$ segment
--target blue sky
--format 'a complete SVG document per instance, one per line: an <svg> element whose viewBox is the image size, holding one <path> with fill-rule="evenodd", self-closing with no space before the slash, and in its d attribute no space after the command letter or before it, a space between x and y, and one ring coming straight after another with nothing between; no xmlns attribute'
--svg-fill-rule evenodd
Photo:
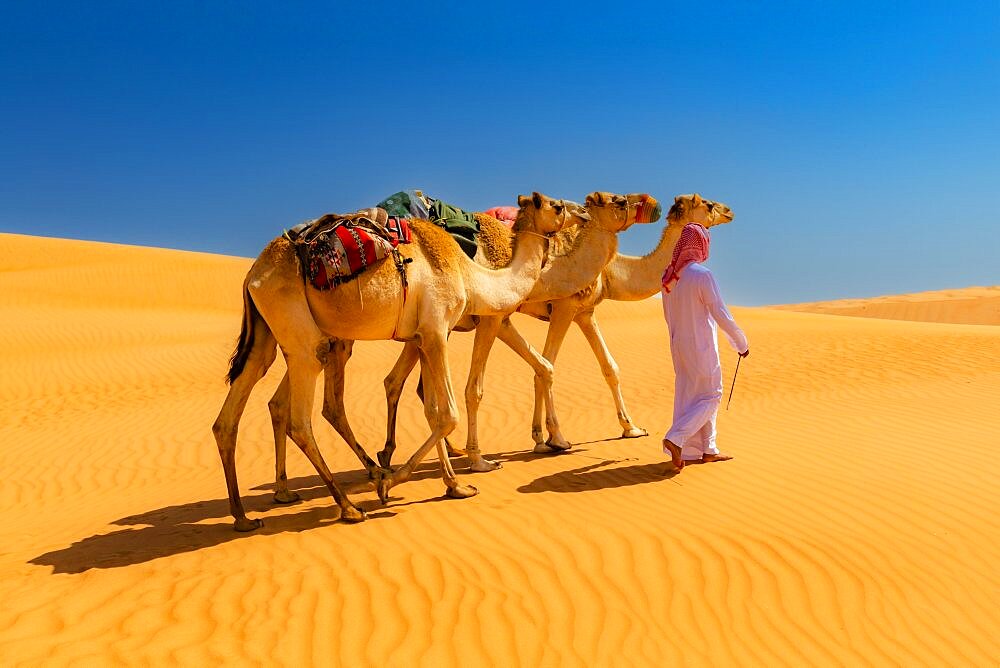
<svg viewBox="0 0 1000 668"><path fill-rule="evenodd" d="M268 239L307 217L369 206L394 191L415 186L470 210L514 202L517 194L536 191L579 200L592 190L647 191L668 202L676 194L696 191L732 206L737 220L715 234L711 263L730 302L747 305L859 296L1000 283L1000 4L993 2L612 3L438 3L401 10L391 3L199 2L0 2L0 231L77 238L255 256ZM623 234L621 250L640 254L653 247L660 229L646 226Z"/></svg>

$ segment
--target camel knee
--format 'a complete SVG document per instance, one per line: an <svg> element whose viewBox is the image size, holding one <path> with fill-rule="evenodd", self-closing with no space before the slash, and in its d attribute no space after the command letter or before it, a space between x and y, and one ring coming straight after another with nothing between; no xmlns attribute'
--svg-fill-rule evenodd
<svg viewBox="0 0 1000 668"><path fill-rule="evenodd" d="M433 421L437 428L441 433L442 437L446 436L452 432L458 425L459 419L458 411L452 407L447 407L442 410L437 411L435 416L433 416Z"/></svg>
<svg viewBox="0 0 1000 668"><path fill-rule="evenodd" d="M481 401L484 394L484 385L480 382L474 382L466 386L465 397L467 406L471 405L478 406Z"/></svg>
<svg viewBox="0 0 1000 668"><path fill-rule="evenodd" d="M220 416L211 427L216 440L220 452L235 449L235 444L237 433L237 428L235 424L231 424Z"/></svg>
<svg viewBox="0 0 1000 668"><path fill-rule="evenodd" d="M610 382L615 380L618 378L620 369L618 364L613 360L608 360L608 362L604 368L603 373L606 379Z"/></svg>
<svg viewBox="0 0 1000 668"><path fill-rule="evenodd" d="M536 370L535 378L536 382L540 382L546 385L552 384L554 377L554 365L550 362L542 358L539 369Z"/></svg>

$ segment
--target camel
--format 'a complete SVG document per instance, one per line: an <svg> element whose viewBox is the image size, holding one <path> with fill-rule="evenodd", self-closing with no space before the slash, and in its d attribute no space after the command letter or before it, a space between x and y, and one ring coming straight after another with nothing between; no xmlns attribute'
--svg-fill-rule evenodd
<svg viewBox="0 0 1000 668"><path fill-rule="evenodd" d="M660 291L662 273L671 260L673 249L685 224L693 222L709 227L731 222L735 214L724 204L705 199L697 193L677 196L667 215L667 224L656 247L647 255L640 257L616 254L595 282L586 289L564 299L545 302L527 301L517 311L550 322L543 353L544 357L554 365L560 348L571 323L575 322L582 331L598 361L615 403L623 438L647 436L646 430L636 426L626 408L620 389L619 367L613 358L600 331L594 310L603 300L634 301L651 297ZM543 411L548 409L539 402L540 380L536 377L532 433L536 443L535 452L553 451L560 448L540 440Z"/></svg>
<svg viewBox="0 0 1000 668"><path fill-rule="evenodd" d="M574 213L562 202L537 193L518 199L520 208L514 233L518 241L509 268L489 270L470 260L444 230L426 221L412 221L413 243L399 246L407 267L408 290L390 257L380 261L359 276L350 287L319 291L306 282L293 244L282 236L271 241L257 258L243 282L244 311L241 332L229 367L230 388L213 428L224 471L235 530L252 531L263 524L247 517L240 497L235 462L238 424L252 389L273 363L279 345L286 360L289 403L288 434L310 460L341 510L341 520L360 523L367 517L336 484L318 449L312 429L311 418L316 377L330 358L331 340L411 340L417 348L426 389L425 415L431 427L431 435L401 468L391 472L370 467L369 472L383 501L390 488L406 481L431 448L438 444L442 474L449 497L464 498L477 494L475 487L460 484L441 443L457 424L458 416L446 351L447 334L463 315L490 315L508 313L529 294L541 272L550 237L568 225L586 221L586 214Z"/></svg>
<svg viewBox="0 0 1000 668"><path fill-rule="evenodd" d="M586 210L591 220L561 231L552 239L547 263L528 297L552 299L570 295L592 282L615 254L617 247L617 234L635 223L651 223L660 218L660 204L653 198L644 194L618 195L596 191L586 198ZM456 329L467 331L476 327L476 346L466 390L469 430L466 448L472 472L494 470L498 465L482 456L478 444L475 414L482 396L484 366L493 338L497 335L526 360L534 369L547 401L554 401L551 392L552 366L525 341L506 317L494 315L459 324ZM372 470L374 463L359 445L347 420L343 402L344 368L353 350L353 341L331 341L331 355L324 370L325 378L323 415L353 450L367 470ZM405 380L415 365L418 357L416 348L411 342L405 348L393 370L386 379L388 418L386 446L378 455L379 463L388 470L395 445L395 427L398 403ZM269 404L275 440L276 478L274 500L279 503L292 503L300 497L288 489L285 468L285 434L287 427L287 385L282 383ZM509 266L516 238L506 226L488 217L481 217L480 248L474 261L490 269L499 269ZM562 436L553 409L547 422L551 442L568 444ZM480 333L484 327L490 328L484 335Z"/></svg>

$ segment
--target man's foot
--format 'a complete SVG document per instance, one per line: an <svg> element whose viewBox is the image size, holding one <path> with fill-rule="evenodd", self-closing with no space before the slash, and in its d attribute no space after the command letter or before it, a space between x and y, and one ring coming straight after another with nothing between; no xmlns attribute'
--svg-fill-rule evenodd
<svg viewBox="0 0 1000 668"><path fill-rule="evenodd" d="M670 455L672 464L675 470L679 473L686 463L681 457L681 448L667 439L662 440L664 453Z"/></svg>
<svg viewBox="0 0 1000 668"><path fill-rule="evenodd" d="M714 454L705 454L700 461L703 463L711 463L732 460L733 456L721 452Z"/></svg>

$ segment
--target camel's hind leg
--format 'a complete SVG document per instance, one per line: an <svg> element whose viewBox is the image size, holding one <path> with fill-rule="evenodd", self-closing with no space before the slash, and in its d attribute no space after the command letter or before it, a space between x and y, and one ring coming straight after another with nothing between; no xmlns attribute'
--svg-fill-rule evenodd
<svg viewBox="0 0 1000 668"><path fill-rule="evenodd" d="M274 502L283 504L292 503L299 500L300 496L296 492L288 490L286 467L286 439L288 435L289 415L289 379L287 371L268 404L272 425L275 448L275 489L273 497Z"/></svg>
<svg viewBox="0 0 1000 668"><path fill-rule="evenodd" d="M554 450L565 450L571 447L561 432L555 411L552 381L536 374L535 379L535 400L533 416L532 433L536 444L534 452L550 452ZM575 304L567 300L553 302L545 344L542 354L554 367L559 350L575 315ZM542 443L542 420L544 406L545 422L550 438Z"/></svg>
<svg viewBox="0 0 1000 668"><path fill-rule="evenodd" d="M349 340L332 339L328 361L324 369L324 395L323 416L330 423L351 449L364 467L369 477L374 483L381 501L386 503L388 488L385 479L389 471L383 468L372 459L358 442L347 419L344 401L345 391L345 371L347 362L352 354L354 342Z"/></svg>
<svg viewBox="0 0 1000 668"><path fill-rule="evenodd" d="M327 353L329 343L324 338L313 355L301 350L287 351L286 358L288 368L290 396L290 436L308 458L328 488L335 501L341 508L341 518L350 523L365 520L365 514L351 503L347 496L337 486L319 450L312 430L311 419L316 379L322 369L322 365L319 358Z"/></svg>
<svg viewBox="0 0 1000 668"><path fill-rule="evenodd" d="M465 392L468 426L466 453L470 460L470 469L475 472L488 472L502 467L499 463L483 458L478 441L478 410L483 394L485 368L491 349L504 318L493 316L481 318L476 330L473 352Z"/></svg>
<svg viewBox="0 0 1000 668"><path fill-rule="evenodd" d="M262 521L258 519L250 520L246 515L240 496L235 463L235 452L239 422L253 387L264 375L276 358L276 341L264 320L257 315L253 321L253 340L252 347L240 375L233 380L219 415L213 425L213 432L216 439L225 474L231 513L234 518L234 528L238 531L250 531L262 526Z"/></svg>
<svg viewBox="0 0 1000 668"><path fill-rule="evenodd" d="M588 311L578 315L575 320L591 347L601 367L602 372L612 394L616 407L618 420L623 430L622 438L634 438L649 435L646 430L635 425L628 413L621 393L619 368L607 347L599 328L593 311Z"/></svg>
<svg viewBox="0 0 1000 668"><path fill-rule="evenodd" d="M387 408L387 422L386 439L384 447L377 455L378 461L385 468L389 470L392 456L396 447L395 437L398 406L406 380L419 359L419 350L415 342L407 342L391 371L384 380Z"/></svg>

